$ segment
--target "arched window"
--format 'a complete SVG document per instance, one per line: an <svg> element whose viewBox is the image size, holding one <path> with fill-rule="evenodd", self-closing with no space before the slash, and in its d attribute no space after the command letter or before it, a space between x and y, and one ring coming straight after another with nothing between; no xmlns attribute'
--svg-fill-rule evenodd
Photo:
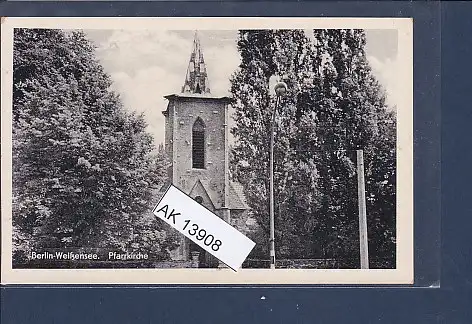
<svg viewBox="0 0 472 324"><path fill-rule="evenodd" d="M205 126L203 120L198 117L193 126L192 131L192 168L203 169L205 168Z"/></svg>

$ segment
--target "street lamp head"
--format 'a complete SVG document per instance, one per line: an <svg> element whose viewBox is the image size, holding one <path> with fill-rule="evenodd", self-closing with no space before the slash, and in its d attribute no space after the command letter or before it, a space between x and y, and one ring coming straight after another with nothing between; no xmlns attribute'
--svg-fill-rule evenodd
<svg viewBox="0 0 472 324"><path fill-rule="evenodd" d="M287 84L284 82L277 82L275 86L274 87L275 94L278 96L280 96L284 95L287 91Z"/></svg>

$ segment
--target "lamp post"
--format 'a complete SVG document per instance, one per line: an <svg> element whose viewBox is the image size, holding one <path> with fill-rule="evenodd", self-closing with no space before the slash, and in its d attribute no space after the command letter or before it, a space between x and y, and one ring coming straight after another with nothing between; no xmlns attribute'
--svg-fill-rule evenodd
<svg viewBox="0 0 472 324"><path fill-rule="evenodd" d="M276 97L276 101L275 106L272 113L271 130L270 139L270 162L269 160L270 173L269 178L270 176L269 210L270 222L270 268L275 270L275 238L274 215L274 142L275 120L276 114L280 104L280 100L281 96L285 94L287 90L287 85L283 82L278 82L274 87Z"/></svg>

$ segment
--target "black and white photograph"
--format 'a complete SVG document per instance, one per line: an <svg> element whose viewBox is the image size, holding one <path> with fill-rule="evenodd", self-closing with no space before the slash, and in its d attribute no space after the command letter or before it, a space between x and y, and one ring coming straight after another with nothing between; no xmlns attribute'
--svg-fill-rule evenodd
<svg viewBox="0 0 472 324"><path fill-rule="evenodd" d="M67 283L71 282L112 283L411 283L413 279L413 143L412 22L408 19L328 19L136 18L86 18L65 20L48 18L7 18L2 31L2 281L21 283ZM155 208L171 184L255 243L239 269L231 269L200 244L219 247L227 239L199 228L187 237L155 215Z"/></svg>

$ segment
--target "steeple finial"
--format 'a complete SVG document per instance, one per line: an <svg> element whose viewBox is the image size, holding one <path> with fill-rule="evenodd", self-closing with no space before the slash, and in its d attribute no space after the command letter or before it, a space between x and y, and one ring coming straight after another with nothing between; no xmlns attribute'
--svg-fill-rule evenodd
<svg viewBox="0 0 472 324"><path fill-rule="evenodd" d="M209 83L206 68L200 43L197 31L195 32L192 51L188 67L184 84L182 88L182 93L190 93L197 94L210 93Z"/></svg>

